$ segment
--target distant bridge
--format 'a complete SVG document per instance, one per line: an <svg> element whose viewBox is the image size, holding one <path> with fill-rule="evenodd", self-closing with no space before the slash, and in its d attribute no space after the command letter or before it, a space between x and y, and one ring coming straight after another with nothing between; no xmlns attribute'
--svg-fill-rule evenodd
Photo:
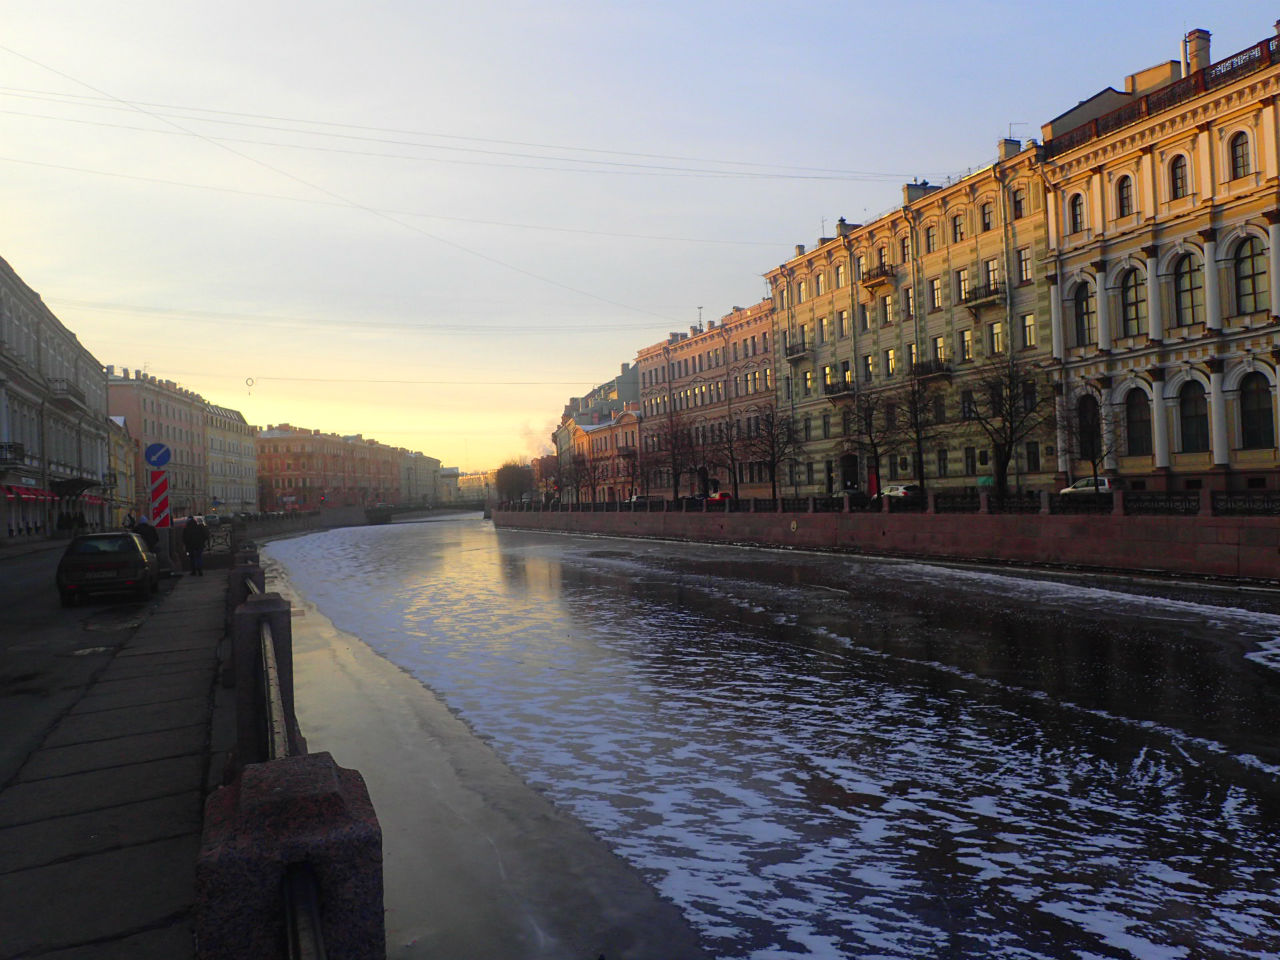
<svg viewBox="0 0 1280 960"><path fill-rule="evenodd" d="M430 508L414 505L401 505L379 504L365 509L365 519L370 524L381 524L388 523L396 516L426 516L436 513L454 511L485 511L488 505L482 499L473 501L456 501Z"/></svg>

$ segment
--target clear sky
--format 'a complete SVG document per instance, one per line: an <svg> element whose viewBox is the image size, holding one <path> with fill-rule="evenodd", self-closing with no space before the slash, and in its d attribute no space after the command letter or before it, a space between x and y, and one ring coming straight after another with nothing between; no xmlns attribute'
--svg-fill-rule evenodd
<svg viewBox="0 0 1280 960"><path fill-rule="evenodd" d="M0 253L101 361L173 379L261 425L287 423L378 438L471 470L541 453L567 399L609 378L642 347L764 295L763 274L844 218L859 223L901 202L901 184L915 177L937 181L992 162L1000 137L1038 138L1040 124L1133 71L1176 57L1186 29L1210 29L1215 61L1271 34L1277 9L1264 3L1146 2L815 2L810 4L575 0L432 2L101 0L0 0Z"/></svg>

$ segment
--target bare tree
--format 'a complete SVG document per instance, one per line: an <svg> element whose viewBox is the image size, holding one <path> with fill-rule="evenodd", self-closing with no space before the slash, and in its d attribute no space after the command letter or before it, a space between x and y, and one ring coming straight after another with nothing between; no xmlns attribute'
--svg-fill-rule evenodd
<svg viewBox="0 0 1280 960"><path fill-rule="evenodd" d="M500 499L506 501L513 501L521 499L522 495L534 489L533 471L530 465L517 462L513 460L503 464L495 473L495 485Z"/></svg>
<svg viewBox="0 0 1280 960"><path fill-rule="evenodd" d="M800 445L791 417L785 413L780 413L773 402L767 401L744 410L744 448L750 459L763 464L769 473L772 497L776 499L778 495L778 467L784 463L794 461Z"/></svg>
<svg viewBox="0 0 1280 960"><path fill-rule="evenodd" d="M647 434L654 448L650 455L650 461L655 471L665 472L671 484L673 499L678 499L680 479L684 472L692 467L695 457L691 428L686 417L679 413L670 410L653 418L653 426Z"/></svg>
<svg viewBox="0 0 1280 960"><path fill-rule="evenodd" d="M1006 497L1009 490L1009 466L1018 445L1035 436L1054 421L1054 404L1050 386L1042 371L1026 360L1011 354L993 357L984 363L968 381L974 385L961 393L961 418L973 423L991 443L996 491L998 497Z"/></svg>
<svg viewBox="0 0 1280 960"><path fill-rule="evenodd" d="M901 439L902 431L895 394L887 391L858 390L853 396L853 403L849 413L849 427L844 444L847 449L858 453L868 465L868 474L875 478L874 488L878 492L883 489L880 472L882 459L887 455L894 455Z"/></svg>
<svg viewBox="0 0 1280 960"><path fill-rule="evenodd" d="M896 410L897 428L897 438L911 447L913 457L915 478L923 490L926 484L924 463L926 446L934 441L938 434L935 402L940 393L927 377L922 376L914 365L903 386L892 393L890 401Z"/></svg>
<svg viewBox="0 0 1280 960"><path fill-rule="evenodd" d="M1089 463L1096 490L1096 481L1105 464L1124 444L1116 423L1107 423L1103 416L1102 401L1085 385L1077 385L1075 389L1064 395L1060 425L1060 438L1072 459Z"/></svg>

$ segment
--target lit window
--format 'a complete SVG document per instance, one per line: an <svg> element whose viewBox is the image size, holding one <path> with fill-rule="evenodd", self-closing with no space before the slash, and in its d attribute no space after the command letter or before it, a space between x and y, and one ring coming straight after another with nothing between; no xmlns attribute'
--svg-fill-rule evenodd
<svg viewBox="0 0 1280 960"><path fill-rule="evenodd" d="M1020 319L1020 325L1022 333L1022 344L1023 348L1034 348L1037 344L1035 314L1023 314Z"/></svg>
<svg viewBox="0 0 1280 960"><path fill-rule="evenodd" d="M1127 217L1133 213L1133 185L1131 177L1125 176L1119 179L1116 189L1116 205L1118 217Z"/></svg>
<svg viewBox="0 0 1280 960"><path fill-rule="evenodd" d="M825 275L820 272L814 275L814 290L815 296L822 296L825 292Z"/></svg>
<svg viewBox="0 0 1280 960"><path fill-rule="evenodd" d="M934 278L928 279L928 286L929 306L930 310L936 310L941 308L941 283L940 278Z"/></svg>
<svg viewBox="0 0 1280 960"><path fill-rule="evenodd" d="M842 263L836 265L835 274L835 284L836 288L844 288L846 281L846 273L844 264Z"/></svg>
<svg viewBox="0 0 1280 960"><path fill-rule="evenodd" d="M1031 249L1028 247L1018 249L1017 253L1018 267L1018 279L1020 283L1029 282L1032 278Z"/></svg>
<svg viewBox="0 0 1280 960"><path fill-rule="evenodd" d="M962 302L968 298L969 294L969 281L967 268L961 268L955 272L957 300Z"/></svg>
<svg viewBox="0 0 1280 960"><path fill-rule="evenodd" d="M930 225L925 228L925 252L930 253L934 252L937 246L937 231L935 225Z"/></svg>
<svg viewBox="0 0 1280 960"><path fill-rule="evenodd" d="M1068 215L1069 233L1075 234L1083 231L1085 222L1084 199L1082 194L1076 194L1071 197L1068 207Z"/></svg>
<svg viewBox="0 0 1280 960"><path fill-rule="evenodd" d="M797 300L801 303L805 302L807 298L807 282L802 280L798 282Z"/></svg>
<svg viewBox="0 0 1280 960"><path fill-rule="evenodd" d="M968 361L973 359L973 331L970 329L959 332L959 359L962 361Z"/></svg>
<svg viewBox="0 0 1280 960"><path fill-rule="evenodd" d="M1175 200L1185 198L1188 194L1188 185L1189 187L1187 160L1185 156L1180 155L1173 158L1169 167L1170 193L1171 199Z"/></svg>
<svg viewBox="0 0 1280 960"><path fill-rule="evenodd" d="M1004 352L1005 344L1003 325L1002 321L997 321L990 324L988 330L988 343L990 354L999 354Z"/></svg>
<svg viewBox="0 0 1280 960"><path fill-rule="evenodd" d="M889 348L884 351L884 364L885 376L893 376L896 372L896 354L895 349Z"/></svg>
<svg viewBox="0 0 1280 960"><path fill-rule="evenodd" d="M933 349L933 355L932 359L937 362L944 362L946 357L945 344L945 338L942 336L935 336L932 341Z"/></svg>
<svg viewBox="0 0 1280 960"><path fill-rule="evenodd" d="M1230 166L1232 179L1238 179L1247 175L1251 172L1251 168L1249 152L1249 141L1246 133L1240 132L1233 136L1230 141Z"/></svg>

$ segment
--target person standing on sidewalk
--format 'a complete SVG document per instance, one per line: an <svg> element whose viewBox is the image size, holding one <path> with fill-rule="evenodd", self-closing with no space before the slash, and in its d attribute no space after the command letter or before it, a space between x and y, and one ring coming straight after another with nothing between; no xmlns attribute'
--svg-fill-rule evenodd
<svg viewBox="0 0 1280 960"><path fill-rule="evenodd" d="M193 516L187 516L182 535L182 543L187 552L191 562L191 574L203 576L203 551L208 538L208 532L204 525L196 521Z"/></svg>

